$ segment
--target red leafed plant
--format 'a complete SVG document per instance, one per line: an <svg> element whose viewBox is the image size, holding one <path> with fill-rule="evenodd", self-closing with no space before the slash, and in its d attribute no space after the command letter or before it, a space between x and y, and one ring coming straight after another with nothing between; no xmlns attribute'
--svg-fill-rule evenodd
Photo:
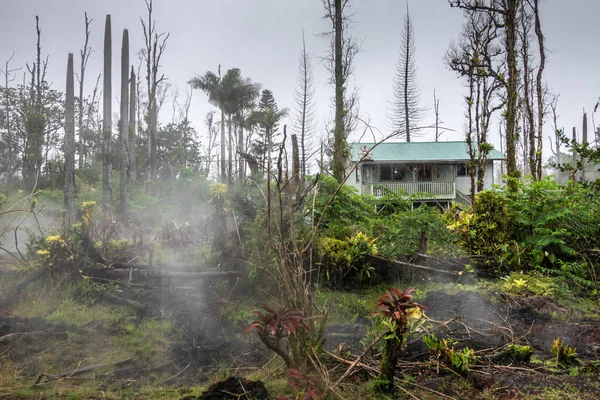
<svg viewBox="0 0 600 400"><path fill-rule="evenodd" d="M381 308L377 314L387 318L389 322L404 323L405 326L409 316L417 308L424 310L425 306L412 301L413 297L411 293L415 290L412 286L402 291L396 288L392 288L391 290L386 290L386 294L382 295L377 301L377 306Z"/></svg>
<svg viewBox="0 0 600 400"><path fill-rule="evenodd" d="M257 332L259 338L268 348L272 350L282 358L289 369L294 367L292 360L289 354L289 345L281 340L291 336L295 336L299 330L307 330L309 329L305 322L306 318L303 311L298 309L289 309L275 302L272 307L266 306L261 307L265 311L255 310L253 312L258 319L247 326L244 332L247 334L253 331Z"/></svg>
<svg viewBox="0 0 600 400"><path fill-rule="evenodd" d="M379 315L384 318L382 324L388 332L384 335L385 345L380 372L379 379L382 383L382 387L387 391L393 390L393 382L395 373L395 369L409 328L409 319L410 315L420 309L425 310L424 306L413 301L412 293L415 289L411 287L402 291L396 288L389 290L377 300L377 305L381 310L375 315Z"/></svg>

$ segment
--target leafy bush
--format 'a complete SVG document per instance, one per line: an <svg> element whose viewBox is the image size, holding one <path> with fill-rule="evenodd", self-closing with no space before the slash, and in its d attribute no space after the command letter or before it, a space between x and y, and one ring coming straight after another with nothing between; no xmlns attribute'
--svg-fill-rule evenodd
<svg viewBox="0 0 600 400"><path fill-rule="evenodd" d="M457 220L449 225L449 229L457 233L460 244L472 254L481 257L480 265L490 266L500 271L512 271L537 269L544 272L564 276L579 284L592 285L596 272L591 262L597 264L599 260L585 257L582 254L600 246L600 197L595 189L571 182L568 186L560 186L551 177L539 182L528 180L517 182L518 192L513 192L504 187L498 188L494 191L486 191L478 194L476 212L465 211L460 214Z"/></svg>
<svg viewBox="0 0 600 400"><path fill-rule="evenodd" d="M546 297L550 297L554 295L559 288L556 282L548 276L545 276L538 272L534 272L524 273L520 271L518 272L513 272L506 276L501 278L503 282L501 285L501 290L507 293L518 295L532 295Z"/></svg>
<svg viewBox="0 0 600 400"><path fill-rule="evenodd" d="M375 243L377 239L369 236L360 232L358 232L345 240L339 240L331 237L323 236L318 238L316 245L317 251L320 257L320 262L323 268L323 272L328 282L334 287L340 287L347 284L351 281L364 282L373 275L375 269L364 259L367 255L379 253Z"/></svg>

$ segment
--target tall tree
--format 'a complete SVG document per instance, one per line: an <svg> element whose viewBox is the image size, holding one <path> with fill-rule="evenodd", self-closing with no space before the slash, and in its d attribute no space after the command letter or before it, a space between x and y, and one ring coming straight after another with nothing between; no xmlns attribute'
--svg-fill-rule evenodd
<svg viewBox="0 0 600 400"><path fill-rule="evenodd" d="M416 127L418 122L424 117L424 110L419 106L420 98L420 89L417 77L416 54L416 50L413 25L407 4L406 14L404 21L404 27L401 38L400 56L394 77L393 90L394 99L392 102L392 128L397 132L400 137L404 137L408 143L411 141L411 134L417 135Z"/></svg>
<svg viewBox="0 0 600 400"><path fill-rule="evenodd" d="M327 60L327 68L332 75L331 80L335 90L334 101L335 110L333 140L333 176L340 182L345 178L345 163L349 152L347 140L352 128L348 120L352 115L352 106L356 101L356 92L350 96L347 86L347 81L353 70L353 59L360 49L357 41L350 36L348 32L349 18L347 14L350 7L350 0L322 0L325 12L324 18L331 22L332 30L324 35L330 38L331 43L330 50Z"/></svg>
<svg viewBox="0 0 600 400"><path fill-rule="evenodd" d="M74 85L73 54L69 53L68 58L66 80L65 115L64 132L65 130L64 147L65 164L64 181L64 203L65 211L64 228L65 236L67 236L68 230L75 221L75 156L75 114Z"/></svg>
<svg viewBox="0 0 600 400"><path fill-rule="evenodd" d="M504 104L498 93L502 86L501 78L503 71L500 58L502 50L498 44L498 30L487 14L475 12L471 10L465 10L465 22L459 41L451 45L446 55L446 62L449 68L466 81L469 92L465 99L467 108L465 137L470 158L469 167L469 172L471 183L470 193L473 206L475 207L475 193L483 190L486 164L488 155L493 148L488 141L491 119L495 112L502 108Z"/></svg>
<svg viewBox="0 0 600 400"><path fill-rule="evenodd" d="M197 76L189 80L188 82L192 87L194 89L199 89L206 93L209 98L209 102L219 108L221 112L220 147L220 151L221 155L220 160L220 176L221 182L226 183L226 153L225 122L225 113L224 109L226 100L221 80L221 67L219 64L217 75L210 71L206 72L204 76Z"/></svg>
<svg viewBox="0 0 600 400"><path fill-rule="evenodd" d="M278 132L279 122L289 113L286 108L280 110L274 98L272 91L264 89L261 94L261 98L259 103L258 110L250 117L262 128L261 138L253 143L252 150L260 159L259 163L264 169L268 170L271 158L271 154L276 144L274 138Z"/></svg>
<svg viewBox="0 0 600 400"><path fill-rule="evenodd" d="M206 164L204 170L206 176L210 176L211 166L213 162L216 155L213 154L213 150L215 149L217 140L218 132L218 128L214 120L215 111L209 111L205 117L204 123L207 129L208 137L208 142L204 149L206 156Z"/></svg>
<svg viewBox="0 0 600 400"><path fill-rule="evenodd" d="M436 91L434 88L434 100L433 105L434 103L435 124L435 142L438 142L440 137L444 132L444 130L440 131L439 123L443 123L444 122L440 120L439 113L439 97L438 99L436 95Z"/></svg>
<svg viewBox="0 0 600 400"><path fill-rule="evenodd" d="M238 174L239 180L243 182L246 176L245 167L245 159L240 155L246 152L244 134L244 130L247 124L246 122L247 118L251 115L251 111L255 108L256 104L255 103L260 93L260 85L252 82L249 78L240 80L237 95L237 100L235 121L238 126L238 142L237 146L238 162Z"/></svg>
<svg viewBox="0 0 600 400"><path fill-rule="evenodd" d="M517 167L516 146L518 139L517 119L518 115L518 84L520 75L517 66L517 37L518 21L517 17L520 0L448 0L451 7L456 7L486 14L491 18L496 27L503 29L504 35L505 60L507 68L507 78L503 79L506 95L505 117L506 121L505 135L506 145L506 173L509 178L518 178L521 174ZM508 183L510 190L517 191L517 184L511 179Z"/></svg>
<svg viewBox="0 0 600 400"><path fill-rule="evenodd" d="M47 60L42 63L41 58L41 31L39 27L39 17L36 15L36 33L37 37L36 52L37 57L32 66L26 65L31 76L29 105L27 113L26 124L27 138L24 159L24 178L29 188L35 188L38 182L42 164L44 160L42 152L44 144L44 136L47 121L42 100L44 88L44 80L47 64Z"/></svg>
<svg viewBox="0 0 600 400"><path fill-rule="evenodd" d="M0 71L4 74L5 78L4 95L4 105L6 133L7 133L6 141L7 163L7 186L9 187L12 185L13 167L15 156L14 151L15 147L12 127L11 122L11 94L9 88L9 83L15 79L13 74L23 68L11 69L9 65L13 58L15 53L13 52L10 58L5 63L5 69Z"/></svg>
<svg viewBox="0 0 600 400"><path fill-rule="evenodd" d="M159 84L165 80L164 73L159 76L160 62L161 58L166 48L167 41L170 35L169 33L162 33L158 34L156 30L156 22L152 19L153 11L153 0L145 0L148 13L148 18L146 23L141 17L140 19L143 29L145 43L145 47L143 51L143 57L146 64L147 102L148 135L149 143L149 181L154 182L157 177L157 140L158 88Z"/></svg>
<svg viewBox="0 0 600 400"><path fill-rule="evenodd" d="M111 157L112 149L112 74L112 47L111 24L111 16L107 14L105 24L104 47L103 95L103 198L103 210L105 214L111 212L112 200L112 161Z"/></svg>
<svg viewBox="0 0 600 400"><path fill-rule="evenodd" d="M540 61L536 77L537 105L538 110L537 133L536 169L535 173L537 180L541 180L542 176L542 157L543 135L544 116L546 107L544 99L544 93L542 87L543 74L545 67L545 57L544 36L541 27L539 8L539 0L533 0L533 6L535 25L535 33L538 40L538 49Z"/></svg>
<svg viewBox="0 0 600 400"><path fill-rule="evenodd" d="M90 34L89 26L93 20L88 18L87 12L84 13L85 21L85 40L83 49L80 52L81 60L80 69L80 73L78 77L79 88L78 107L78 124L79 146L79 157L78 168L83 170L85 159L85 138L84 115L84 96L83 98L85 72L88 60L92 52L91 48L88 46Z"/></svg>
<svg viewBox="0 0 600 400"><path fill-rule="evenodd" d="M304 32L302 33L302 47L300 55L298 81L296 89L294 93L294 104L292 122L292 128L300 138L299 149L301 159L300 162L300 168L301 180L304 181L307 171L308 156L312 150L313 145L312 141L314 134L314 121L315 115L314 106L314 96L315 94L313 72L309 54L307 53Z"/></svg>
<svg viewBox="0 0 600 400"><path fill-rule="evenodd" d="M129 155L129 171L130 184L135 184L137 178L136 157L136 143L137 145L136 136L136 89L137 79L132 65L130 76L130 85L129 92L130 96L129 103L129 141L128 145Z"/></svg>
<svg viewBox="0 0 600 400"><path fill-rule="evenodd" d="M120 182L119 180L120 195L119 214L123 217L127 216L129 209L129 187L130 173L129 128L129 42L128 29L123 30L121 57L121 88L120 111L119 127L120 147Z"/></svg>

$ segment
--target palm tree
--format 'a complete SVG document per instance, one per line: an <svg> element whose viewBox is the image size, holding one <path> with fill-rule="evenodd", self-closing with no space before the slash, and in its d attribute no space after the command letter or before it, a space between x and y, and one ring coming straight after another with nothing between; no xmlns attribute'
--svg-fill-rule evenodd
<svg viewBox="0 0 600 400"><path fill-rule="evenodd" d="M193 89L199 89L206 93L209 98L209 102L219 108L221 112L221 163L220 167L221 182L225 183L226 175L226 166L225 162L226 158L225 153L225 131L224 127L225 121L225 113L224 108L225 98L220 70L221 70L220 64L218 70L218 75L210 71L206 72L205 76L198 76L191 79L188 82Z"/></svg>
<svg viewBox="0 0 600 400"><path fill-rule="evenodd" d="M237 91L237 109L234 118L234 123L238 129L238 145L237 150L238 154L245 153L244 129L247 125L247 120L256 106L255 102L259 95L260 91L260 85L251 81L249 78L241 81ZM245 170L245 160L239 155L239 166L238 172L239 180L243 181L246 175Z"/></svg>

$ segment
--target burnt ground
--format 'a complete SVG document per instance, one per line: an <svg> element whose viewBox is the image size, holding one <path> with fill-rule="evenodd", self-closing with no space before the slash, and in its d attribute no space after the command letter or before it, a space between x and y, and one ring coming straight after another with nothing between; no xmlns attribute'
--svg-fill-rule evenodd
<svg viewBox="0 0 600 400"><path fill-rule="evenodd" d="M597 383L600 372L600 364L594 363L600 350L600 320L574 318L552 300L533 297L509 297L500 293L491 301L475 291L447 292L439 289L419 301L427 307L426 315L433 321L431 326L447 323L436 331L437 336L456 339L458 348L469 346L482 354L511 342L531 345L538 363L519 365L507 364L490 366L489 360L483 355L470 373L462 376L447 372L436 374L428 363L429 357L427 350L420 339L410 342L401 362L403 373L416 377L418 384L456 398L491 398L495 399L524 398L545 398L552 390L573 391L573 398L600 398L600 387ZM243 338L243 323L233 323L219 314L218 310L223 299L215 293L218 282L186 282L171 279L148 282L149 286L164 288L153 292L140 289L122 292L122 296L133 300L146 302L150 308L161 310L162 315L142 317L171 319L175 326L169 335L169 356L160 363L149 365L144 359L134 355L122 365L106 368L94 376L140 382L126 385L135 389L147 377L171 376L164 385L175 388L201 384L215 374L215 365L224 364L234 367L260 366L271 357L257 342ZM49 366L39 366L34 355L55 351L58 365L74 365L86 359L85 348L91 346L90 332L100 337L116 337L123 334L123 325L118 323L94 322L80 326L50 322L43 318L24 318L6 314L0 315L0 366L4 358L18 363L22 375L33 379L46 371ZM326 329L326 347L334 351L342 342L354 355L361 352L361 342L371 321L360 316L354 324L330 326ZM577 350L579 364L563 370L551 368L552 355L549 348L558 336ZM256 384L236 378L221 383L206 394L229 392L239 396L234 387ZM184 286L195 286L197 290L176 291L169 289ZM55 350L68 340L70 347ZM574 366L579 368L572 377ZM62 369L54 365L54 372ZM258 381L257 390L263 390ZM374 366L378 359L372 359Z"/></svg>

